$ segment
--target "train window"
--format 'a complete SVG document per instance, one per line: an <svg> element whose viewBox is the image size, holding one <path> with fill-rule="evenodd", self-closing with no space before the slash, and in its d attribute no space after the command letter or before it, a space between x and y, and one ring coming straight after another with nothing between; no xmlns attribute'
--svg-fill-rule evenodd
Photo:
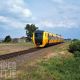
<svg viewBox="0 0 80 80"><path fill-rule="evenodd" d="M53 35L52 39L55 40L55 37Z"/></svg>
<svg viewBox="0 0 80 80"><path fill-rule="evenodd" d="M42 34L40 33L35 33L35 37L42 37Z"/></svg>
<svg viewBox="0 0 80 80"><path fill-rule="evenodd" d="M54 35L54 39L55 41L55 37Z"/></svg>
<svg viewBox="0 0 80 80"><path fill-rule="evenodd" d="M56 40L58 40L58 37L56 35Z"/></svg>
<svg viewBox="0 0 80 80"><path fill-rule="evenodd" d="M55 39L56 39L55 35L54 38Z"/></svg>

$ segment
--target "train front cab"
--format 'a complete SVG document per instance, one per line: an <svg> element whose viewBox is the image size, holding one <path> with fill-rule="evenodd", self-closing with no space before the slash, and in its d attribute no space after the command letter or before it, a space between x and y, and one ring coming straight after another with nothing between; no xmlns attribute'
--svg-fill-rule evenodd
<svg viewBox="0 0 80 80"><path fill-rule="evenodd" d="M35 31L33 34L33 41L36 47L44 47L48 42L48 33L43 31Z"/></svg>

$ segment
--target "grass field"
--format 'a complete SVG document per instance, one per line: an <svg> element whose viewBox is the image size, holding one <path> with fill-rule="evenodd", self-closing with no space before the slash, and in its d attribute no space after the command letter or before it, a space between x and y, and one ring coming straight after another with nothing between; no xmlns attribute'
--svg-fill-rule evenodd
<svg viewBox="0 0 80 80"><path fill-rule="evenodd" d="M47 56L42 57L39 59L34 60L28 63L29 62L26 62L23 64L17 67L18 71L17 69L17 76L18 80L80 80L80 58L78 57L74 57L74 55L72 53L68 52L68 49L70 42L65 42L65 43L50 47L49 50L46 51L50 54L45 55ZM29 43L29 45L27 44L25 44L25 46L29 46L34 44ZM17 46L20 45L18 46L23 45L24 47L24 44L16 44ZM11 79L5 79L8 80L13 80Z"/></svg>
<svg viewBox="0 0 80 80"><path fill-rule="evenodd" d="M79 59L74 57L73 54L69 53L67 49L68 49L69 42L68 44L68 42L60 45L59 45L51 47L51 51L56 55L51 55L48 59L47 57L40 60L39 61L38 63L37 60L35 64L27 65L29 66L23 65L24 69L20 71L22 72L18 75L19 77L19 79L23 80L27 79L25 80L80 80L80 75L79 77L80 71L80 61Z"/></svg>
<svg viewBox="0 0 80 80"><path fill-rule="evenodd" d="M80 60L79 60L72 58L67 58L67 59L60 57L54 57L56 58L52 58L46 61L42 61L38 64L30 67L29 69L28 67L26 74L23 73L23 78L22 76L23 80L27 79L28 80L80 80L80 66L79 68L80 64L79 65L80 61Z"/></svg>
<svg viewBox="0 0 80 80"><path fill-rule="evenodd" d="M0 55L11 53L20 51L28 49L34 46L33 43L29 42L25 42L27 43L0 43Z"/></svg>
<svg viewBox="0 0 80 80"><path fill-rule="evenodd" d="M32 64L27 67L24 65L28 64L26 62L21 69L20 73L18 75L18 79L25 80L25 79L28 80L76 80L74 79L78 76L76 74L77 72L74 72L77 70L78 72L78 67L76 70L75 62L76 63L75 59L72 54L67 51L69 43L65 43L62 45L63 44L59 45L58 45L51 47L51 49L53 53L52 53L50 57L48 54L49 57L42 58L41 60L35 62L37 63L33 64ZM75 65L75 71L74 69L73 65L74 67Z"/></svg>

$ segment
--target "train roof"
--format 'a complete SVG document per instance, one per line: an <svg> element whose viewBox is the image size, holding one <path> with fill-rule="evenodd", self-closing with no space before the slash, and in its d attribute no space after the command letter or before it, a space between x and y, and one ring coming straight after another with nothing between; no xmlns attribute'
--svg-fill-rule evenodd
<svg viewBox="0 0 80 80"><path fill-rule="evenodd" d="M42 30L37 30L35 31L36 33L41 32L45 32Z"/></svg>
<svg viewBox="0 0 80 80"><path fill-rule="evenodd" d="M48 32L43 30L36 30L35 33L41 32L45 32L50 34L51 35L63 38L62 36L57 34Z"/></svg>

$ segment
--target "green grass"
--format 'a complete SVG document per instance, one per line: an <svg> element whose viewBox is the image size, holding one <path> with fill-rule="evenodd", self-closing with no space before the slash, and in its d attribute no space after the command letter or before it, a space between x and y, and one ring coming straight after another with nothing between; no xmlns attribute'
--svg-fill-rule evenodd
<svg viewBox="0 0 80 80"><path fill-rule="evenodd" d="M49 58L50 59L44 59L44 58L40 60L41 61L34 63L36 64L28 65L26 64L27 62L25 64L21 65L21 69L19 66L18 74L17 77L18 75L18 80L80 80L80 57L78 57L72 56L74 55L68 52L69 43L67 43L69 42L65 43L62 45L57 45L50 48L53 52L54 53L59 53L58 56ZM62 51L67 54L63 55L65 56L60 55L60 51L61 53ZM23 43L21 44L17 44L20 45L24 45ZM29 44L24 44L27 45Z"/></svg>
<svg viewBox="0 0 80 80"><path fill-rule="evenodd" d="M0 43L0 55L11 53L13 52L10 52L14 50L15 53L15 50L13 49L15 49L19 50L17 49L21 47L26 48L30 48L34 47L34 44L31 42L28 42L24 43Z"/></svg>
<svg viewBox="0 0 80 80"><path fill-rule="evenodd" d="M54 57L56 58L52 58L46 61L42 61L36 65L32 66L30 66L26 69L26 73L25 71L20 75L18 76L22 76L19 78L22 80L28 79L26 80L80 80L80 59L78 58L73 58L75 57L64 59L66 58L58 57Z"/></svg>
<svg viewBox="0 0 80 80"><path fill-rule="evenodd" d="M76 58L71 58L67 59L61 58L53 58L45 62L41 62L40 66L44 66L42 67L47 70L50 74L50 76L51 76L56 80L80 80L80 75L79 77L80 73L80 59Z"/></svg>
<svg viewBox="0 0 80 80"><path fill-rule="evenodd" d="M19 45L24 46L31 46L35 45L31 42L22 42L24 43L20 42L22 43L0 43L0 47L1 46L5 45L3 46L8 45L12 45L21 46Z"/></svg>
<svg viewBox="0 0 80 80"><path fill-rule="evenodd" d="M0 55L2 55L8 53L8 51L0 51Z"/></svg>
<svg viewBox="0 0 80 80"><path fill-rule="evenodd" d="M45 60L47 59L42 59L41 62L39 62L33 65L28 66L27 69L25 66L24 68L20 74L18 75L19 77L19 79L23 80L27 79L25 80L80 80L80 57L75 57L72 55L65 57L64 57L60 55L57 55L59 56L53 57L52 58ZM65 43L63 47L62 45L63 48L59 47L57 44L57 46L50 48L53 49L54 52L56 52L65 51L63 52L67 51L66 55L67 53L70 54L72 53L69 53L67 49L69 44Z"/></svg>

